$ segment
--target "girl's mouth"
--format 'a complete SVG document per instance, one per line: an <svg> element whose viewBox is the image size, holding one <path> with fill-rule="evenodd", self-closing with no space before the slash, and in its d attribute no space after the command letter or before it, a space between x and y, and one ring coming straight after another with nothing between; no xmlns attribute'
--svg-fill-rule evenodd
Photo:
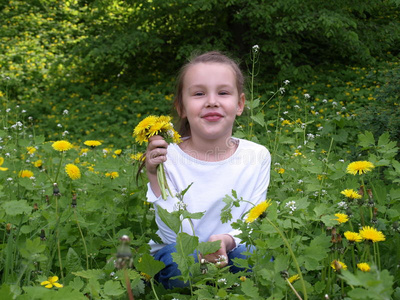
<svg viewBox="0 0 400 300"><path fill-rule="evenodd" d="M208 121L213 122L218 121L222 118L224 117L221 114L213 112L214 113L208 113L202 116L202 118L207 120Z"/></svg>

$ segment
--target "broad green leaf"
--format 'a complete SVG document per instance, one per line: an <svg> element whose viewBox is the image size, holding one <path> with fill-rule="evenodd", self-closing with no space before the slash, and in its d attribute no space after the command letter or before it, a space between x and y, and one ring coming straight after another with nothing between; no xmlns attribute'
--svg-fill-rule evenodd
<svg viewBox="0 0 400 300"><path fill-rule="evenodd" d="M167 210L162 208L163 207L158 206L157 209L157 211L161 219L165 224L167 226L177 234L179 233L180 229L181 222L179 214L173 212L173 213L168 212Z"/></svg>
<svg viewBox="0 0 400 300"><path fill-rule="evenodd" d="M74 289L74 290L79 291L84 287L84 283L82 279L79 277L75 277L74 280L73 280L68 283L68 287L69 286Z"/></svg>
<svg viewBox="0 0 400 300"><path fill-rule="evenodd" d="M13 294L11 291L10 286L6 284L2 284L0 287L0 299L7 300L12 300L14 295Z"/></svg>
<svg viewBox="0 0 400 300"><path fill-rule="evenodd" d="M26 200L11 200L13 201L8 201L3 203L3 207L7 215L14 216L21 214L30 214L33 208L29 206Z"/></svg>
<svg viewBox="0 0 400 300"><path fill-rule="evenodd" d="M103 290L106 295L113 296L119 296L125 293L126 290L123 289L119 281L116 281L110 280L106 282L105 282Z"/></svg>
<svg viewBox="0 0 400 300"><path fill-rule="evenodd" d="M187 211L183 211L182 214L183 218L186 219L190 218L191 219L201 219L203 217L204 213L204 212L191 213Z"/></svg>
<svg viewBox="0 0 400 300"><path fill-rule="evenodd" d="M151 277L153 277L166 266L163 262L153 259L155 258L151 255L146 253L147 254L144 254L136 265L136 268L141 272L145 273Z"/></svg>
<svg viewBox="0 0 400 300"><path fill-rule="evenodd" d="M214 253L220 249L221 241L216 241L212 242L200 242L197 248L203 256L204 255Z"/></svg>
<svg viewBox="0 0 400 300"><path fill-rule="evenodd" d="M359 141L358 143L361 147L365 148L369 148L374 146L375 145L375 141L374 137L372 133L366 130L364 134L359 134L358 137Z"/></svg>
<svg viewBox="0 0 400 300"><path fill-rule="evenodd" d="M91 270L86 270L74 272L70 272L73 274L87 279L102 279L106 277L105 273L103 270L97 269L89 269Z"/></svg>
<svg viewBox="0 0 400 300"><path fill-rule="evenodd" d="M71 273L80 270L82 270L81 260L80 258L73 248L70 247L68 250L66 257L66 263L65 267L66 267L68 273Z"/></svg>
<svg viewBox="0 0 400 300"><path fill-rule="evenodd" d="M254 284L252 280L248 278L241 284L241 289L244 294L251 299L261 299L260 295L259 294L259 290Z"/></svg>
<svg viewBox="0 0 400 300"><path fill-rule="evenodd" d="M262 126L265 126L266 122L265 124L264 116L265 117L263 113L260 112L256 115L251 116L251 119L257 123Z"/></svg>

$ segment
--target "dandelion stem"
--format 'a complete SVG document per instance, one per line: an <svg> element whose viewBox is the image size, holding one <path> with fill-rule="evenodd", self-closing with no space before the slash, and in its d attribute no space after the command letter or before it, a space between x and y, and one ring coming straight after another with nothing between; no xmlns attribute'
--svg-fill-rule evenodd
<svg viewBox="0 0 400 300"><path fill-rule="evenodd" d="M302 299L301 297L293 286L287 278L286 280L287 282L290 287L297 297L298 299L302 300Z"/></svg>
<svg viewBox="0 0 400 300"><path fill-rule="evenodd" d="M301 270L298 263L295 255L288 241L285 236L275 224L267 217L266 218L266 219L275 229L282 238L288 249L293 259L294 264L299 275L302 286L302 287L304 298L306 300L308 299L307 291L305 285L304 279L302 275Z"/></svg>
<svg viewBox="0 0 400 300"><path fill-rule="evenodd" d="M151 283L152 290L154 294L156 299L159 300L159 299L155 290L154 285L154 280L152 277L150 280L150 285Z"/></svg>
<svg viewBox="0 0 400 300"><path fill-rule="evenodd" d="M128 294L129 300L134 300L134 295L133 295L130 283L130 280L128 275L127 270L128 269L124 268L124 274L126 286ZM158 299L156 293L155 294L157 299ZM153 291L154 293L154 290Z"/></svg>
<svg viewBox="0 0 400 300"><path fill-rule="evenodd" d="M80 226L76 212L76 208L73 209L74 212L76 223L80 233L83 243L85 251L86 257L86 268L88 271L89 267L88 252L86 242L82 231Z"/></svg>

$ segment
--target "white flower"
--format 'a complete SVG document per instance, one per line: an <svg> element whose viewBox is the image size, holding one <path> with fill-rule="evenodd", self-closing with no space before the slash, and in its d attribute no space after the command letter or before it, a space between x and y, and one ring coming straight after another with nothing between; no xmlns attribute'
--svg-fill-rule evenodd
<svg viewBox="0 0 400 300"><path fill-rule="evenodd" d="M57 127L61 128L62 126L62 124L57 124Z"/></svg>
<svg viewBox="0 0 400 300"><path fill-rule="evenodd" d="M282 87L281 86L279 90L281 94L284 94L285 92L285 88Z"/></svg>
<svg viewBox="0 0 400 300"><path fill-rule="evenodd" d="M30 116L29 115L28 120L32 121L34 119L32 118L34 117Z"/></svg>
<svg viewBox="0 0 400 300"><path fill-rule="evenodd" d="M304 181L300 179L299 181L298 179L298 184L302 184L303 182Z"/></svg>
<svg viewBox="0 0 400 300"><path fill-rule="evenodd" d="M255 53L257 53L259 50L259 46L258 45L254 45L252 48Z"/></svg>
<svg viewBox="0 0 400 300"><path fill-rule="evenodd" d="M287 85L291 82L288 80L284 80L284 84Z"/></svg>
<svg viewBox="0 0 400 300"><path fill-rule="evenodd" d="M337 102L332 102L333 107L334 106L337 106Z"/></svg>
<svg viewBox="0 0 400 300"><path fill-rule="evenodd" d="M342 201L338 203L338 207L341 208L347 209L347 207L348 207L346 202Z"/></svg>
<svg viewBox="0 0 400 300"><path fill-rule="evenodd" d="M69 111L65 109L63 112L63 115L68 115Z"/></svg>
<svg viewBox="0 0 400 300"><path fill-rule="evenodd" d="M288 111L284 111L283 114L288 114Z"/></svg>
<svg viewBox="0 0 400 300"><path fill-rule="evenodd" d="M64 131L62 134L62 136L64 136L70 133L68 131Z"/></svg>
<svg viewBox="0 0 400 300"><path fill-rule="evenodd" d="M6 179L8 180L6 181L12 181L14 179L10 177Z"/></svg>
<svg viewBox="0 0 400 300"><path fill-rule="evenodd" d="M308 94L304 94L304 97L307 99L311 98L310 97L310 95Z"/></svg>
<svg viewBox="0 0 400 300"><path fill-rule="evenodd" d="M301 107L298 105L294 105L294 108L299 109Z"/></svg>
<svg viewBox="0 0 400 300"><path fill-rule="evenodd" d="M327 103L328 102L327 99L323 99L322 101L323 103Z"/></svg>
<svg viewBox="0 0 400 300"><path fill-rule="evenodd" d="M227 282L226 278L220 278L222 279L218 279L219 284L220 283L227 284Z"/></svg>
<svg viewBox="0 0 400 300"><path fill-rule="evenodd" d="M21 113L26 113L26 110L22 110Z"/></svg>
<svg viewBox="0 0 400 300"><path fill-rule="evenodd" d="M9 108L7 109L6 110L7 113L11 111L11 109Z"/></svg>

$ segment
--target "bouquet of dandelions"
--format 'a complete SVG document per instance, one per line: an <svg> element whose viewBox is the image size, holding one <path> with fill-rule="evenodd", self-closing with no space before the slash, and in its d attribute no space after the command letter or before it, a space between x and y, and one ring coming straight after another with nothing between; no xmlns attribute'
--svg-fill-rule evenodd
<svg viewBox="0 0 400 300"><path fill-rule="evenodd" d="M177 144L181 142L180 135L175 131L171 122L171 117L167 116L158 116L150 115L141 121L135 128L133 134L137 141L140 145L144 142L148 142L149 138L156 135L162 136L168 143L172 142ZM172 196L173 196L167 182L163 162L157 168L157 177L162 197L165 201L167 198L167 192Z"/></svg>

